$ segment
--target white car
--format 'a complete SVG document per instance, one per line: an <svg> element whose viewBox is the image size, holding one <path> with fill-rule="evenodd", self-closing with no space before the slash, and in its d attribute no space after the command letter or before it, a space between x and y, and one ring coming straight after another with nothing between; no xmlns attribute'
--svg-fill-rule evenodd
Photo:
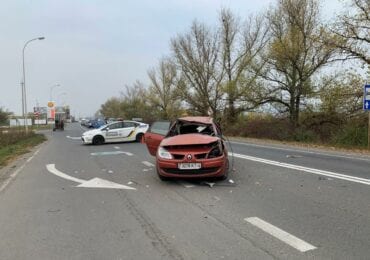
<svg viewBox="0 0 370 260"><path fill-rule="evenodd" d="M82 140L84 144L90 144L99 145L105 143L117 142L140 141L145 133L148 129L149 125L144 123L133 121L128 121L124 121L114 122L103 126L97 129L92 130L84 132L82 136Z"/></svg>

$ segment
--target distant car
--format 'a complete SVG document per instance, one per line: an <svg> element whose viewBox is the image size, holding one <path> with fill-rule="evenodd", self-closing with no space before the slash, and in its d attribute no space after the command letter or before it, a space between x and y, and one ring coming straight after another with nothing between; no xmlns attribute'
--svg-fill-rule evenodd
<svg viewBox="0 0 370 260"><path fill-rule="evenodd" d="M108 118L107 121L108 124L111 123L118 121L114 118Z"/></svg>
<svg viewBox="0 0 370 260"><path fill-rule="evenodd" d="M118 122L114 122L100 127L100 128L84 132L82 136L82 140L84 144L90 144L99 145L105 143L120 142L137 141L139 142L149 127L149 125L144 123L133 121L122 121Z"/></svg>
<svg viewBox="0 0 370 260"><path fill-rule="evenodd" d="M158 176L162 180L166 180L170 178L197 178L214 177L218 179L226 179L228 175L229 162L228 157L228 153L222 138L222 134L219 126L213 122L212 118L208 117L184 117L176 120L176 122L170 126L170 122L160 121L153 123L144 137L148 149L151 155L156 156L156 167Z"/></svg>
<svg viewBox="0 0 370 260"><path fill-rule="evenodd" d="M106 124L105 121L101 120L96 120L92 121L92 128L95 128L96 129L101 127L105 125Z"/></svg>

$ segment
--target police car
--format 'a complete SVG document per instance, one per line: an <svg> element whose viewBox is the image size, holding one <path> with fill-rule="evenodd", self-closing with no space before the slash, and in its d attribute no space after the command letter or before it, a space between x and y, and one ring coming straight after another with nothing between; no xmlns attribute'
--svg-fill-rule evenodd
<svg viewBox="0 0 370 260"><path fill-rule="evenodd" d="M84 132L82 136L82 140L84 144L90 144L99 145L105 143L120 142L137 141L139 142L150 126L147 124L135 121L129 121L125 120L111 123L100 127L100 128Z"/></svg>

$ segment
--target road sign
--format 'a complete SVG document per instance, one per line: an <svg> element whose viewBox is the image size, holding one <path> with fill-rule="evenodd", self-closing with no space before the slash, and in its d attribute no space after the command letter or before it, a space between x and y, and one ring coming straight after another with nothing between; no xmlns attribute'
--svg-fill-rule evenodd
<svg viewBox="0 0 370 260"><path fill-rule="evenodd" d="M365 110L369 110L370 112L370 85L365 85L364 90L364 102L363 109Z"/></svg>

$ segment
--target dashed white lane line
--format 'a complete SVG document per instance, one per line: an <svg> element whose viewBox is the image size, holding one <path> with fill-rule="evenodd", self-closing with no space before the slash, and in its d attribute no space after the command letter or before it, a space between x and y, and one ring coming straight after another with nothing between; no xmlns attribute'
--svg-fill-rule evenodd
<svg viewBox="0 0 370 260"><path fill-rule="evenodd" d="M244 220L253 225L259 228L274 237L280 240L301 252L307 252L307 251L316 249L316 247L285 231L261 219L257 217L251 217L249 218L245 218Z"/></svg>
<svg viewBox="0 0 370 260"><path fill-rule="evenodd" d="M74 140L81 140L81 137L76 137L66 136L66 138Z"/></svg>
<svg viewBox="0 0 370 260"><path fill-rule="evenodd" d="M116 149L120 149L120 147L116 146L113 147Z"/></svg>
<svg viewBox="0 0 370 260"><path fill-rule="evenodd" d="M343 174L312 168L301 166L286 163L275 161L265 159L256 157L233 153L228 154L232 156L238 158L254 161L263 163L276 166L302 171L318 175L320 175L334 178L363 184L368 185L370 185L370 179L361 178Z"/></svg>
<svg viewBox="0 0 370 260"><path fill-rule="evenodd" d="M31 157L26 160L26 162L11 174L10 174L9 178L4 181L4 182L0 187L0 192L2 192L17 175L23 170L27 163L29 163L39 152L41 148L35 151L35 152Z"/></svg>
<svg viewBox="0 0 370 260"><path fill-rule="evenodd" d="M154 167L155 165L147 161L142 161L143 164L148 167Z"/></svg>

